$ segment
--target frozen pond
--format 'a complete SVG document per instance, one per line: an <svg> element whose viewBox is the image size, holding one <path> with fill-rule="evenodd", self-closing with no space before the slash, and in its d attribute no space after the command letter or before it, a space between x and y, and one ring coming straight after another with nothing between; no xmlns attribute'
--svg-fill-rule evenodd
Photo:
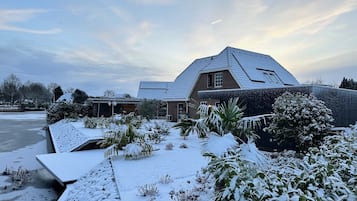
<svg viewBox="0 0 357 201"><path fill-rule="evenodd" d="M39 200L56 200L58 195L54 187L57 185L54 178L37 162L35 156L39 154L47 153L46 133L43 129L46 124L46 112L0 112L0 200ZM14 172L20 168L28 171L28 180L25 185L13 191L14 185L11 181L10 176L1 174L5 171L3 170L8 169Z"/></svg>
<svg viewBox="0 0 357 201"><path fill-rule="evenodd" d="M34 144L42 140L45 140L45 132L40 132L46 124L46 119L45 121L46 116L45 112L30 112L6 113L2 112L0 115L0 152L6 152L11 151L30 145Z"/></svg>

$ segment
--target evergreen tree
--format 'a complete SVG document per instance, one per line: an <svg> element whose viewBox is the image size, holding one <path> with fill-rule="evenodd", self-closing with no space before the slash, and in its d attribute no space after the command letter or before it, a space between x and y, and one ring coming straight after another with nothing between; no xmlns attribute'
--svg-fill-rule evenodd
<svg viewBox="0 0 357 201"><path fill-rule="evenodd" d="M62 88L59 86L57 87L53 90L54 98L55 101L64 94Z"/></svg>
<svg viewBox="0 0 357 201"><path fill-rule="evenodd" d="M77 89L73 92L72 96L73 98L73 103L78 103L82 104L88 99L88 95L86 94L87 93L81 90Z"/></svg>
<svg viewBox="0 0 357 201"><path fill-rule="evenodd" d="M344 77L343 80L342 80L340 85L339 88L352 89L357 90L357 81L355 81L351 78L352 79L348 79Z"/></svg>

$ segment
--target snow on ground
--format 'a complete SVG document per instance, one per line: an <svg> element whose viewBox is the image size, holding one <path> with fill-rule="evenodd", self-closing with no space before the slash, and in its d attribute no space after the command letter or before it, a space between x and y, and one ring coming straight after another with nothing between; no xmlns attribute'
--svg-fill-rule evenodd
<svg viewBox="0 0 357 201"><path fill-rule="evenodd" d="M207 165L208 160L201 155L202 147L206 140L197 138L197 135L189 135L185 141L179 134L179 129L171 129L169 135L164 137L166 139L159 144L154 145L154 151L152 156L145 158L134 160L125 160L121 154L123 153L119 151L119 156L112 160L113 171L115 176L116 186L119 189L121 200L139 201L148 200L150 197L140 196L138 190L145 185L156 185L159 191L155 198L156 201L166 201L170 200L170 192L182 190L188 191L195 187L195 176L201 169ZM62 196L60 200L72 200L80 197L87 198L84 200L97 200L100 190L106 191L107 187L103 187L105 181L112 181L109 175L107 159L103 162L72 185L71 184ZM84 133L88 131L97 132L102 129L85 129L82 124L72 123L67 122L67 124L73 124L77 131L71 131ZM170 182L165 185L162 181L165 176L170 178ZM166 144L173 143L173 150L166 150ZM60 126L52 127L54 131L64 126L62 122ZM210 200L209 195L202 195L207 197L201 200ZM106 194L105 196L117 196L114 194ZM187 148L181 148L184 144Z"/></svg>
<svg viewBox="0 0 357 201"><path fill-rule="evenodd" d="M68 152L72 151L89 141L97 139L102 139L104 131L103 129L92 129L84 128L82 121L72 122L67 121L69 120L62 120L53 124L49 125L49 127L51 134L54 147L57 153Z"/></svg>
<svg viewBox="0 0 357 201"><path fill-rule="evenodd" d="M7 200L26 201L53 201L56 194L53 190L47 189L41 189L30 186L22 190L19 190L13 191L9 193L4 194L0 194L0 200Z"/></svg>
<svg viewBox="0 0 357 201"><path fill-rule="evenodd" d="M0 112L0 120L3 119L20 120L28 120L45 119L46 117L46 113L44 112L20 112L22 113L16 112Z"/></svg>
<svg viewBox="0 0 357 201"><path fill-rule="evenodd" d="M66 190L62 196L60 197L58 201L73 200L120 200L119 192L117 186L115 182L115 178L113 172L111 161L108 159L102 162L94 168L87 173L76 182L74 184L68 185Z"/></svg>
<svg viewBox="0 0 357 201"><path fill-rule="evenodd" d="M29 170L33 170L41 168L43 168L36 160L35 156L39 154L43 154L48 152L46 148L47 144L45 140L43 140L35 144L19 149L9 152L0 152L0 171L3 171L6 167L12 169L18 169L20 166Z"/></svg>
<svg viewBox="0 0 357 201"><path fill-rule="evenodd" d="M21 167L30 171L33 172L36 177L31 179L34 180L24 186L26 187L14 191L10 190L5 191L4 188L6 186L11 186L11 181L9 176L0 176L0 188L4 191L0 191L0 200L6 200L27 201L31 200L36 201L55 200L58 194L51 188L50 184L45 183L53 179L43 168L36 160L35 155L40 154L47 153L47 143L45 139L41 141L12 151L6 152L0 152L0 170L1 174L7 167L11 170L16 170ZM0 119L13 120L19 121L24 120L39 120L47 118L45 112L20 112L18 113L0 113ZM45 131L35 128L31 130L38 130L39 135L45 136Z"/></svg>
<svg viewBox="0 0 357 201"><path fill-rule="evenodd" d="M187 189L188 185L188 181L193 183L196 173L201 170L202 167L206 166L208 161L202 156L201 151L202 143L205 141L200 139L195 135L189 135L185 141L179 134L179 129L171 129L170 135L166 137L166 141L161 142L160 144L156 146L159 150L154 152L150 157L137 160L126 160L122 158L113 161L113 166L122 200L129 200L133 201L138 200L144 200L148 199L139 195L138 188L147 184L155 184L160 187L159 190L159 194L156 199L158 201L160 200L165 201L169 200L169 191L174 190ZM173 182L165 185L160 183L160 179L166 175L170 176L173 180ZM174 146L172 150L166 150L165 148L167 143L172 143ZM182 143L187 144L187 148L179 148Z"/></svg>

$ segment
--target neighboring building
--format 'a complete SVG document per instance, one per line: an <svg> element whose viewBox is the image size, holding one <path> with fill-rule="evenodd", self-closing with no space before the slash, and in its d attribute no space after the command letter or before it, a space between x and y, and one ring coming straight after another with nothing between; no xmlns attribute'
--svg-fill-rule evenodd
<svg viewBox="0 0 357 201"><path fill-rule="evenodd" d="M197 59L190 65L176 78L174 82L163 82L141 81L138 92L138 98L147 99L157 99L167 102L167 115L170 120L175 121L185 117L196 117L196 108L191 106L202 104L219 104L219 99L199 99L198 95L198 91L208 90L212 90L216 91L230 89L252 89L269 88L299 85L298 80L282 66L271 57L267 55L262 54L230 47L227 47L217 55L203 58Z"/></svg>
<svg viewBox="0 0 357 201"><path fill-rule="evenodd" d="M136 98L115 97L114 97L89 97L86 101L93 104L93 116L100 117L104 116L105 117L109 117L115 114L120 114L124 113L124 114L132 112L136 112L137 105L140 103L140 100Z"/></svg>

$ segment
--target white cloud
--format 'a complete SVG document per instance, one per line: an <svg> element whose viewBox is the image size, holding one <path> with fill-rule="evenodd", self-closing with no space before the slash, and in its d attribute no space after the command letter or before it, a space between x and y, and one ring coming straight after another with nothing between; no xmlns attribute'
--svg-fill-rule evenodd
<svg viewBox="0 0 357 201"><path fill-rule="evenodd" d="M45 13L48 11L41 9L15 9L13 10L0 10L0 30L2 30L20 32L35 34L55 34L61 32L62 30L58 28L54 28L43 30L25 28L17 26L11 24L15 22L25 22L29 20L31 18L38 14Z"/></svg>
<svg viewBox="0 0 357 201"><path fill-rule="evenodd" d="M222 19L218 19L213 21L212 20L211 25L219 24L218 23L222 22Z"/></svg>

